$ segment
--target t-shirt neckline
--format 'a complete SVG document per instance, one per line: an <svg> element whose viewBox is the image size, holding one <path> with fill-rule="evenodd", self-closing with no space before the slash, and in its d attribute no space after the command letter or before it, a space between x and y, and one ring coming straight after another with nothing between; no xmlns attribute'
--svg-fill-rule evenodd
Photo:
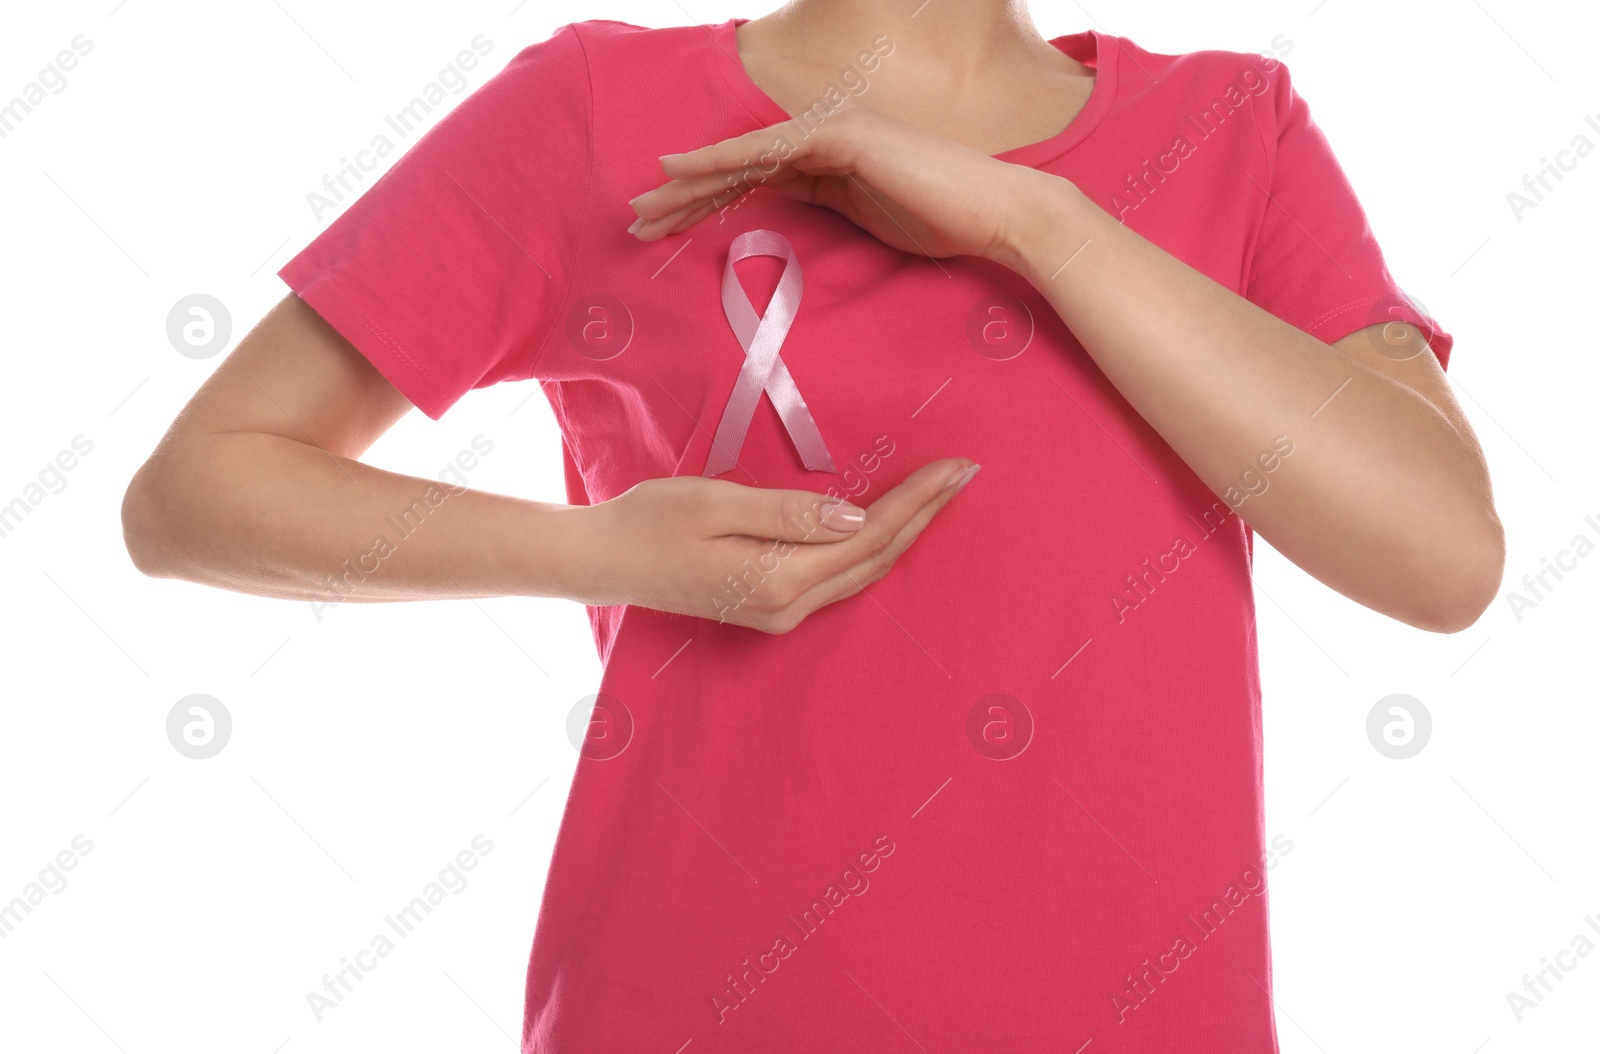
<svg viewBox="0 0 1600 1054"><path fill-rule="evenodd" d="M1035 167L1058 157L1085 139L1109 109L1117 89L1119 47L1116 39L1093 28L1076 33L1052 38L1049 42L1073 59L1094 69L1096 73L1089 97L1083 107L1065 128L1046 139L1012 148L991 156L1006 162ZM766 126L792 119L790 115L751 78L738 55L736 29L748 18L735 17L710 27L713 43L720 55L713 58L735 96L754 117ZM1112 61L1101 63L1101 55L1109 52Z"/></svg>

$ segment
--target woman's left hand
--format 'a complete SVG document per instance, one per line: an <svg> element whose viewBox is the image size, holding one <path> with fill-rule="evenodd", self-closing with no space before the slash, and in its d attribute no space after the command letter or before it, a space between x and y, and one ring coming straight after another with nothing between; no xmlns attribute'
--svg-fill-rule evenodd
<svg viewBox="0 0 1600 1054"><path fill-rule="evenodd" d="M894 248L934 257L971 255L1003 262L1012 254L1013 234L1025 226L1028 194L1018 192L1055 177L1002 161L848 100L814 124L793 119L684 153L663 156L662 169L670 181L630 201L644 222L634 233L647 242L684 230L717 209L728 207L744 194L764 185L790 198L831 208Z"/></svg>

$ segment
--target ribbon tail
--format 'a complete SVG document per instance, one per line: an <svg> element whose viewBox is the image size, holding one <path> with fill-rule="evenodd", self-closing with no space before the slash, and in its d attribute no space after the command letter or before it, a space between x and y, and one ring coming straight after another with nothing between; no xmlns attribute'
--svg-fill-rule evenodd
<svg viewBox="0 0 1600 1054"><path fill-rule="evenodd" d="M807 469L814 471L836 472L836 468L815 420L781 356L774 363L767 391Z"/></svg>

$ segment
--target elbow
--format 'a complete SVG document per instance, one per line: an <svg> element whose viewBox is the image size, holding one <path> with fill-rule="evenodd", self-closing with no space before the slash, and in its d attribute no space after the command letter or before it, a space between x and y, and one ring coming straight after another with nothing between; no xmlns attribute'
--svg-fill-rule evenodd
<svg viewBox="0 0 1600 1054"><path fill-rule="evenodd" d="M1493 602L1503 580L1506 551L1503 527L1491 507L1475 524L1456 533L1454 542L1436 555L1445 558L1433 577L1427 603L1416 619L1406 620L1418 628L1443 634L1457 633L1474 625Z"/></svg>
<svg viewBox="0 0 1600 1054"><path fill-rule="evenodd" d="M124 545L135 568L144 575L151 577L171 577L172 573L160 556L165 548L161 542L160 511L162 504L155 475L150 464L146 463L133 477L125 491L120 511Z"/></svg>

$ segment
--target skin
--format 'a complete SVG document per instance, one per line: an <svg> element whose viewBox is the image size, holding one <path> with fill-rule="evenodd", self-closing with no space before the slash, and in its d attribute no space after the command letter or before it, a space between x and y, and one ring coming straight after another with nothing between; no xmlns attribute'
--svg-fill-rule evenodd
<svg viewBox="0 0 1600 1054"><path fill-rule="evenodd" d="M645 481L611 500L588 507L543 503L459 487L440 501L440 482L366 466L358 458L412 406L351 344L292 293L252 328L185 407L128 487L122 508L125 541L136 567L143 572L262 596L327 603L524 596L561 597L587 604L631 604L711 618L774 633L787 632L819 607L854 594L882 577L955 493L940 488L971 459L946 458L925 464L865 508L865 523L834 530L818 520L825 493L744 486L727 480L681 477ZM425 527L399 543L365 579L330 587L327 580L370 552L388 517L422 499L429 507ZM768 555L772 539L792 540L795 547L756 588L730 594L725 581Z"/></svg>
<svg viewBox="0 0 1600 1054"><path fill-rule="evenodd" d="M646 242L684 231L742 194L763 188L835 210L891 246L936 257L970 254L1010 267L1039 289L1119 391L1211 489L1222 495L1278 434L1292 438L1295 453L1276 468L1271 488L1236 509L1250 527L1307 572L1354 601L1420 629L1452 633L1473 624L1492 600L1502 579L1505 544L1482 451L1422 333L1406 322L1373 325L1326 345L1203 275L1118 222L1065 179L989 156L1048 136L1066 126L1085 98L1074 72L1045 59L1039 82L1063 104L1051 121L1006 97L1010 80L973 82L983 61L1028 62L1037 52L1025 11L1000 0L941 8L937 17L916 23L868 0L801 0L775 15L740 26L741 57L757 82L791 115L807 111L862 42L886 32L907 55L880 66L868 94L850 98L821 122L788 122L661 160L665 183L631 201L641 221L634 234ZM791 39L820 50L788 64L774 57ZM927 78L925 63L945 62L950 82Z"/></svg>
<svg viewBox="0 0 1600 1054"><path fill-rule="evenodd" d="M1223 289L1111 220L1065 181L988 156L1059 132L1088 96L1091 74L1040 37L1021 5L995 0L926 8L916 20L873 0L803 0L740 28L740 57L789 114L803 111L866 41L893 24L898 56L873 79L873 109L854 105L832 116L763 185L841 213L891 246L932 256L977 255L1014 268L1043 292L1116 386L1208 484L1221 494L1275 434L1292 435L1296 453L1275 471L1272 488L1240 509L1246 522L1309 572L1359 602L1420 627L1448 632L1472 623L1498 588L1504 548L1480 451L1430 352L1397 361L1360 334L1326 346ZM140 571L274 598L367 602L513 595L563 597L587 604L627 603L780 632L883 577L954 493L942 486L972 460L950 456L920 467L866 508L863 524L821 524L822 493L755 488L696 476L648 481L596 506L563 506L460 488L362 582L332 589L329 579L370 549L384 519L441 484L364 465L359 459L411 404L314 311L290 293L252 329L189 402L129 485L121 511L129 554ZM684 230L751 187L745 164L765 149L781 126L663 160L663 185L633 200L647 242ZM753 593L732 607L725 580L769 553L772 538L795 543ZM1390 325L1389 339L1417 342L1409 326ZM1181 363L1161 351L1180 342L1188 351ZM1328 409L1306 417L1343 383Z"/></svg>

